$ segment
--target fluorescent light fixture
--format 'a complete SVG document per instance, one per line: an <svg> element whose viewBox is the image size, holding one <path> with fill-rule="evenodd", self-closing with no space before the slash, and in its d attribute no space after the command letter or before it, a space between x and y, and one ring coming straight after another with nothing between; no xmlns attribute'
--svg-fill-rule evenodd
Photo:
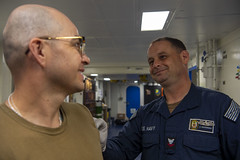
<svg viewBox="0 0 240 160"><path fill-rule="evenodd" d="M104 81L110 81L110 78L104 78Z"/></svg>
<svg viewBox="0 0 240 160"><path fill-rule="evenodd" d="M169 13L169 11L158 11L154 12L143 12L142 17L141 31L149 31L158 30L162 30L168 17Z"/></svg>
<svg viewBox="0 0 240 160"><path fill-rule="evenodd" d="M90 76L95 76L95 77L99 75L97 74L90 74Z"/></svg>

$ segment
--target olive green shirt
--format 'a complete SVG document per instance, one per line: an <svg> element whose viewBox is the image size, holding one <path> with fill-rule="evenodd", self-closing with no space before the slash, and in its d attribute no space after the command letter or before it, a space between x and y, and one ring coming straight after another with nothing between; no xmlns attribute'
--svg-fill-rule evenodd
<svg viewBox="0 0 240 160"><path fill-rule="evenodd" d="M57 128L50 128L38 126L30 122L19 116L4 104L0 104L0 160L102 160L102 155L99 136L99 133L95 126L93 119L88 109L82 105L73 103L63 103L60 109L63 117L63 122L61 126Z"/></svg>

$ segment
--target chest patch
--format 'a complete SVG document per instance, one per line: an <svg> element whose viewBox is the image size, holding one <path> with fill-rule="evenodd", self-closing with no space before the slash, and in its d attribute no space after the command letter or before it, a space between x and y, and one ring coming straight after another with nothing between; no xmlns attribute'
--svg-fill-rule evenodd
<svg viewBox="0 0 240 160"><path fill-rule="evenodd" d="M210 133L214 133L214 128L215 124L214 121L210 120L196 119L190 119L189 126L189 130L194 131L203 132Z"/></svg>
<svg viewBox="0 0 240 160"><path fill-rule="evenodd" d="M240 107L233 99L229 107L224 116L226 118L231 120L235 122L237 119L240 113Z"/></svg>

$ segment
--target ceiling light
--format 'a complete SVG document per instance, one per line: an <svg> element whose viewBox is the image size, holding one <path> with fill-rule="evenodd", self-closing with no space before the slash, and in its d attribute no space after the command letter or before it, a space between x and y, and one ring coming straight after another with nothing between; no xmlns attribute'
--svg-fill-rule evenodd
<svg viewBox="0 0 240 160"><path fill-rule="evenodd" d="M110 81L110 78L104 78L104 81Z"/></svg>
<svg viewBox="0 0 240 160"><path fill-rule="evenodd" d="M141 31L149 31L158 30L162 30L168 17L169 13L169 11L159 11L155 12L143 12L142 17Z"/></svg>
<svg viewBox="0 0 240 160"><path fill-rule="evenodd" d="M99 75L97 74L90 74L90 76L95 76L95 77Z"/></svg>

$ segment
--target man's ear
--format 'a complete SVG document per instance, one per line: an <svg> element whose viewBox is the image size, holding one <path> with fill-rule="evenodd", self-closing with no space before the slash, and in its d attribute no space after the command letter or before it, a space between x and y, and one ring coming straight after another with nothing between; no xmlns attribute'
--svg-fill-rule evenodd
<svg viewBox="0 0 240 160"><path fill-rule="evenodd" d="M42 40L38 38L33 38L29 43L29 53L30 51L33 57L40 66L45 66L46 62L46 55L43 51L43 48L44 44L43 40Z"/></svg>
<svg viewBox="0 0 240 160"><path fill-rule="evenodd" d="M183 50L181 53L181 58L183 63L187 65L189 60L189 54L187 50Z"/></svg>

